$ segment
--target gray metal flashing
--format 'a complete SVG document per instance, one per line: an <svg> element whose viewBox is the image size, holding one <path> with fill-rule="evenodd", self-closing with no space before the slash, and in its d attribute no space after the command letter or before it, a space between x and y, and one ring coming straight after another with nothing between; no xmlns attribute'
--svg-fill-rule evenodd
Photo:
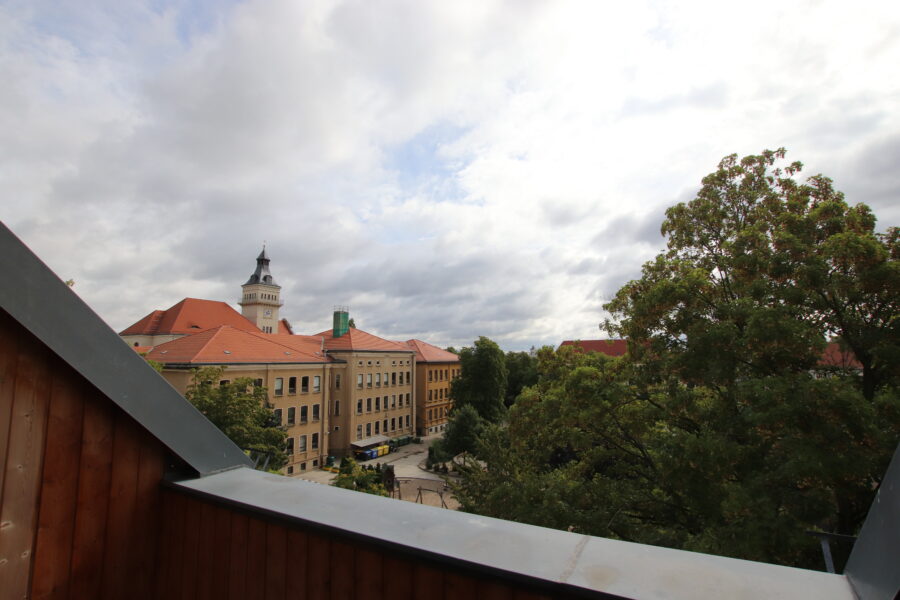
<svg viewBox="0 0 900 600"><path fill-rule="evenodd" d="M249 458L158 374L5 226L0 222L0 279L11 283L0 286L0 307L111 400L201 475L237 466L250 466Z"/></svg>
<svg viewBox="0 0 900 600"><path fill-rule="evenodd" d="M893 600L900 597L900 445L898 445L879 488L844 570L847 577L860 600Z"/></svg>
<svg viewBox="0 0 900 600"><path fill-rule="evenodd" d="M169 483L176 489L264 517L380 547L450 568L473 570L495 578L523 583L550 595L556 592L595 598L645 600L694 600L730 598L757 598L769 600L854 600L850 586L844 576L581 535L384 498L243 468L193 480Z"/></svg>

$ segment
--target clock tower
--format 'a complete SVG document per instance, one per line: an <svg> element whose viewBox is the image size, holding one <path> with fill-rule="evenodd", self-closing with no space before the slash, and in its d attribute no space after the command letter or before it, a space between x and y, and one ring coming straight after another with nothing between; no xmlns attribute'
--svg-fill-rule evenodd
<svg viewBox="0 0 900 600"><path fill-rule="evenodd" d="M283 304L280 299L280 286L276 284L269 270L269 260L264 246L262 251L256 260L257 264L256 269L249 279L242 287L243 294L239 304L242 308L242 314L265 333L278 333L279 309Z"/></svg>

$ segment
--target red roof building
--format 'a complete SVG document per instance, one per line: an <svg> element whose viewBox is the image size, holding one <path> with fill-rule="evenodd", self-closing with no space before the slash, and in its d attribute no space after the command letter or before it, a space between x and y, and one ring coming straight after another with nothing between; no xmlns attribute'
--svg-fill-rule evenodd
<svg viewBox="0 0 900 600"><path fill-rule="evenodd" d="M627 352L627 340L621 339L615 339L611 340L566 340L561 343L560 348L566 346L573 346L576 351L585 353L592 352L598 352L613 357L619 357L624 356Z"/></svg>
<svg viewBox="0 0 900 600"><path fill-rule="evenodd" d="M453 405L450 395L450 381L460 373L460 363L458 355L447 351L421 340L413 339L406 342L407 346L416 352L416 383L415 387L416 409L416 427L418 435L427 435L444 431Z"/></svg>
<svg viewBox="0 0 900 600"><path fill-rule="evenodd" d="M192 298L186 298L165 310L155 310L118 334L132 346L153 346L225 324L239 330L253 332L261 331L255 325L225 302Z"/></svg>

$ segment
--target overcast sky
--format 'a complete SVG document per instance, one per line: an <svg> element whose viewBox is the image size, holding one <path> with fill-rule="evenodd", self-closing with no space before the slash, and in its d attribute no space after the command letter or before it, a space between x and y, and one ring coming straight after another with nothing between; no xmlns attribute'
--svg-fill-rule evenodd
<svg viewBox="0 0 900 600"><path fill-rule="evenodd" d="M658 231L665 207L689 199L723 156L786 146L789 158L832 177L851 202L872 205L882 229L900 220L900 2L755 2L375 1L249 0L245 2L66 2L25 0L0 3L0 215L5 223L116 330L150 312L191 296L235 302L265 240L285 304L282 312L302 334L329 328L333 304L347 304L361 329L393 339L421 338L439 345L466 345L485 334L509 350L601 336L602 305L665 245Z"/></svg>

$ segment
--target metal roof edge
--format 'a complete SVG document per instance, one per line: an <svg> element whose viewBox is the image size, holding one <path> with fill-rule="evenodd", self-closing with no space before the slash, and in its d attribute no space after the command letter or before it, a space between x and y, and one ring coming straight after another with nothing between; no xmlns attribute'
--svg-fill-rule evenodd
<svg viewBox="0 0 900 600"><path fill-rule="evenodd" d="M0 307L167 447L199 473L205 474L240 465L251 465L250 460L240 449L186 400L130 347L20 240L4 224L0 222L0 278L16 284L0 286Z"/></svg>

